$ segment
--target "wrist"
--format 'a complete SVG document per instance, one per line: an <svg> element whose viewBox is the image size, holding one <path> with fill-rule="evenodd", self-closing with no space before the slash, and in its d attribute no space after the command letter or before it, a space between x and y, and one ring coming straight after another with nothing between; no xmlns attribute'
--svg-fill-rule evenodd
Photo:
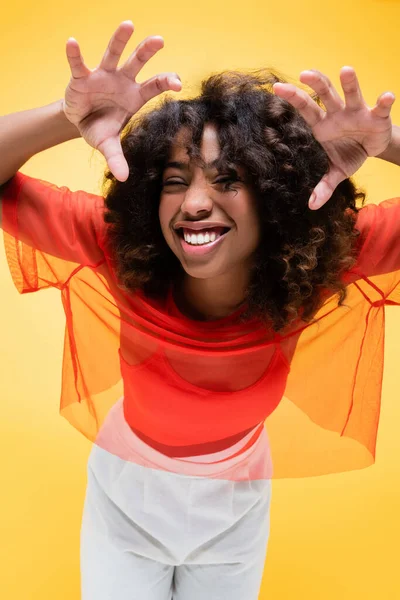
<svg viewBox="0 0 400 600"><path fill-rule="evenodd" d="M380 154L375 157L379 158L388 162L391 162L400 166L400 127L396 125L392 125L392 137L390 142L386 149Z"/></svg>
<svg viewBox="0 0 400 600"><path fill-rule="evenodd" d="M60 99L54 103L54 107L55 115L58 120L59 125L63 133L63 137L65 141L80 138L81 134L79 130L67 117L65 113L64 106L64 99Z"/></svg>

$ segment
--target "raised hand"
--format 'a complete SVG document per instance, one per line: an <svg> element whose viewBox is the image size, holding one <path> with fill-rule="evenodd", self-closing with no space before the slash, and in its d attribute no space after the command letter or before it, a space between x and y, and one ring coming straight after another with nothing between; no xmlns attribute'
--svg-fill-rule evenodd
<svg viewBox="0 0 400 600"><path fill-rule="evenodd" d="M134 28L131 21L124 21L117 28L111 39L99 66L91 71L84 63L78 43L74 38L69 38L66 47L67 58L71 69L71 78L65 92L64 107L65 116L78 128L85 141L103 154L111 171L118 180L125 181L129 175L129 168L123 153L120 140L120 133L133 115L149 100L166 91L180 91L182 86L179 76L172 72L159 74L141 83L136 82L136 78L143 67L165 44L161 36L151 36L142 41L122 66L118 68L119 60L133 32Z"/></svg>
<svg viewBox="0 0 400 600"><path fill-rule="evenodd" d="M329 171L316 186L309 201L309 208L318 209L329 200L334 190L340 182L354 174L358 170L368 157L377 156L386 149L392 139L392 124L390 114L396 96L391 92L385 92L379 96L376 105L372 108L368 107L363 97L355 71L352 67L343 67L339 73L344 96L343 100L327 76L316 70L303 71L300 76L300 81L313 89L321 99L326 109L324 110L303 90L292 84L274 83L274 93L291 104L300 114L312 129L313 135L326 151L331 163Z"/></svg>

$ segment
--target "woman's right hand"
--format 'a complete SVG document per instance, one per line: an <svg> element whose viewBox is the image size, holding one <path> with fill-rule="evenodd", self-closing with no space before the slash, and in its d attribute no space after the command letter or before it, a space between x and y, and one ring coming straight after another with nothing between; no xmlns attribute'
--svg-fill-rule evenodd
<svg viewBox="0 0 400 600"><path fill-rule="evenodd" d="M129 175L129 168L121 147L120 134L132 116L149 100L166 91L180 91L182 86L178 75L172 72L159 74L141 83L136 83L136 77L147 61L165 44L160 36L151 36L142 41L121 67L117 68L121 56L133 32L134 28L131 21L123 21L115 31L99 66L92 70L85 66L77 40L71 38L67 41L66 52L71 71L71 79L66 89L63 107L67 119L76 126L86 142L103 154L110 170L118 180L125 181Z"/></svg>

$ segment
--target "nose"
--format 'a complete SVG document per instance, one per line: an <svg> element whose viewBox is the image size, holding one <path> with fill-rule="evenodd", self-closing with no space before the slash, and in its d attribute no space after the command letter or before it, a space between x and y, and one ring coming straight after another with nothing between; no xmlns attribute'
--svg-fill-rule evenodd
<svg viewBox="0 0 400 600"><path fill-rule="evenodd" d="M189 217L197 218L211 213L213 206L213 202L206 185L195 185L191 184L188 188L185 194L184 199L181 205L181 211Z"/></svg>

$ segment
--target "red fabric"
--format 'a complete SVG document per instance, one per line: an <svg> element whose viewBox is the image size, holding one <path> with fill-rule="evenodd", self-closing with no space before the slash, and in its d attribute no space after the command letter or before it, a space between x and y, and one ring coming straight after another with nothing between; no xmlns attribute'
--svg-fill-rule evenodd
<svg viewBox="0 0 400 600"><path fill-rule="evenodd" d="M337 297L328 296L313 325L297 324L284 336L275 335L256 320L242 324L237 315L207 323L189 320L178 312L171 295L159 304L140 294L127 294L118 287L107 246L107 229L103 219L103 198L83 192L74 192L18 173L7 186L3 199L3 224L6 252L12 278L19 292L24 293L52 286L60 290L66 317L66 330L62 378L61 413L84 435L94 441L110 408L124 394L124 415L132 429L149 444L170 456L193 456L226 448L259 424L268 430L275 477L316 475L367 466L374 460L382 384L385 304L399 304L400 250L400 199L389 200L377 205L368 205L360 211L357 225L361 232L359 261L346 276L348 296L344 307L337 307Z"/></svg>

